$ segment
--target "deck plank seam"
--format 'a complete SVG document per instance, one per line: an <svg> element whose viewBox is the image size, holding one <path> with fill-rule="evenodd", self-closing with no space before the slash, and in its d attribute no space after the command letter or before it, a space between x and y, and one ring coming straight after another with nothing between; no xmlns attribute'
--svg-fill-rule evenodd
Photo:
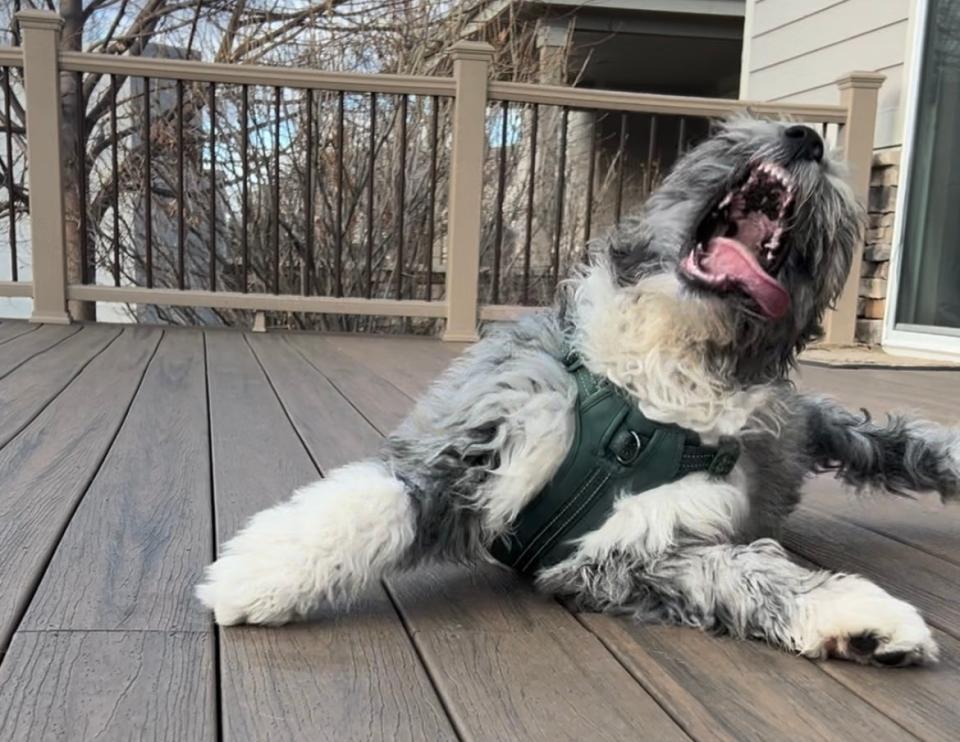
<svg viewBox="0 0 960 742"><path fill-rule="evenodd" d="M0 345L1 345L28 334L35 331L44 325L36 324L38 325L28 325L28 328L22 332L7 338L0 340Z"/></svg>
<svg viewBox="0 0 960 742"><path fill-rule="evenodd" d="M699 741L687 724L684 723L682 716L676 713L660 698L660 694L652 684L645 683L643 678L634 673L626 662L622 660L620 654L603 636L598 633L576 612L572 610L562 600L556 600L577 622L581 626L611 655L614 660L648 695L688 738Z"/></svg>
<svg viewBox="0 0 960 742"><path fill-rule="evenodd" d="M212 426L209 363L207 340L207 332L203 330L201 334L203 353L204 388L206 420L207 458L208 467L210 519L211 529L211 561L216 561L219 552L216 488L214 472ZM216 742L222 742L224 737L222 685L221 642L220 627L215 621L210 621L212 636L212 651L213 687L212 691L214 719L213 735Z"/></svg>
<svg viewBox="0 0 960 742"><path fill-rule="evenodd" d="M14 634L158 634L170 636L190 635L203 636L209 634L209 629L172 628L166 629L132 628L53 628L18 628Z"/></svg>
<svg viewBox="0 0 960 742"><path fill-rule="evenodd" d="M415 401L414 397L395 384L392 380L384 376L378 371L364 362L362 358L358 358L355 354L349 352L349 350L340 348L332 348L335 352L348 359L352 362L360 365L368 372L375 376L388 386L404 397Z"/></svg>
<svg viewBox="0 0 960 742"><path fill-rule="evenodd" d="M801 507L818 515L835 519L885 538L929 556L960 567L960 558L952 558L943 554L930 551L919 544L905 540L895 534L856 520L842 513L835 513L817 505L804 503Z"/></svg>
<svg viewBox="0 0 960 742"><path fill-rule="evenodd" d="M334 350L342 356L357 364L395 390L400 394L408 399L415 401L418 395L412 394L405 390L394 382L386 377L375 368L369 365L364 358L348 347L336 347ZM434 380L431 377L430 382ZM449 360L453 361L453 357Z"/></svg>
<svg viewBox="0 0 960 742"><path fill-rule="evenodd" d="M84 328L78 325L75 330L69 333L46 348L41 349L23 359L5 372L0 374L0 380L9 376L35 357L45 353L57 347L62 343L78 334ZM22 337L30 333L17 336L17 338Z"/></svg>
<svg viewBox="0 0 960 742"><path fill-rule="evenodd" d="M418 639L418 632L412 630L395 594L387 579L383 578L380 583L410 643L412 649L419 662L443 712L447 718L453 733L460 742L466 742L473 739L454 711L431 665L427 660L422 647Z"/></svg>
<svg viewBox="0 0 960 742"><path fill-rule="evenodd" d="M362 418L383 438L388 433L383 430L362 411L337 384L329 375L324 372L294 344L290 342L284 336L283 341L289 347L312 368L319 374L325 378L330 385L357 413Z"/></svg>
<svg viewBox="0 0 960 742"><path fill-rule="evenodd" d="M283 413L317 472L320 478L324 478L324 473L322 468L310 449L303 437L284 401L256 351L250 342L247 333L243 332L243 338L261 371L283 412Z"/></svg>
<svg viewBox="0 0 960 742"><path fill-rule="evenodd" d="M20 630L20 626L53 559L63 540L65 533L101 470L109 452L115 444L128 418L131 409L143 386L144 381L165 335L164 330L159 330L159 337L151 352L149 359L145 364L133 393L125 406L123 413L108 443L103 449L93 469L80 494L67 513L52 545L42 559L34 579L28 590L29 597L11 623L13 627L5 641L0 639L0 665L6 656L10 641Z"/></svg>
<svg viewBox="0 0 960 742"><path fill-rule="evenodd" d="M936 616L927 611L921 611L926 622L952 638L960 640L960 628L950 626L948 622L942 621ZM826 565L821 561L806 553L784 547L787 553L814 566L819 569L830 572L845 571L840 569ZM887 538L894 543L901 543L893 539L889 539L885 534L879 534L857 524L845 521L835 516L823 514L818 510L817 514L828 520L839 521L852 528L856 528L867 531L881 538ZM915 549L919 553L954 567L953 563L936 556L928 555L923 551ZM867 575L866 579L879 584L881 588L886 589L882 580L877 580ZM915 548L910 545L906 545L910 548Z"/></svg>
<svg viewBox="0 0 960 742"><path fill-rule="evenodd" d="M835 675L827 670L821 663L810 660L806 660L815 666L818 671L838 684L890 722L902 730L905 735L912 739L919 740L925 739L912 731L898 720L889 714L877 703L871 700L868 695L858 691L858 685L854 683L848 683L842 673ZM827 660L827 662L834 662L838 660Z"/></svg>
<svg viewBox="0 0 960 742"><path fill-rule="evenodd" d="M66 383L43 404L37 409L35 413L18 428L9 435L8 439L0 444L0 450L10 443L27 427L38 417L70 387L88 366L110 347L113 343L117 341L123 333L123 329L120 329L113 338L78 368L76 372L66 381Z"/></svg>

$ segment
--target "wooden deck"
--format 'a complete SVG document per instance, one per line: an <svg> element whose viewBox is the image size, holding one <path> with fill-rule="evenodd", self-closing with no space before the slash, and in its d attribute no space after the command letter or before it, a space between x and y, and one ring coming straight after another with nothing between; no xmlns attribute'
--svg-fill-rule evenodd
<svg viewBox="0 0 960 742"><path fill-rule="evenodd" d="M831 480L814 481L784 540L790 549L821 566L863 572L923 609L940 640L944 659L936 669L876 670L839 662L813 663L755 644L707 637L691 630L633 625L610 617L574 613L501 569L439 568L385 581L353 613L280 629L216 628L191 595L205 565L248 515L340 464L370 453L410 407L411 401L460 349L425 339L269 334L104 326L36 327L7 320L0 327L0 740L443 740L808 739L960 739L960 508L943 509L934 498L863 505L839 493ZM876 410L910 407L941 421L960 420L960 373L947 371L833 370L805 367L800 384Z"/></svg>

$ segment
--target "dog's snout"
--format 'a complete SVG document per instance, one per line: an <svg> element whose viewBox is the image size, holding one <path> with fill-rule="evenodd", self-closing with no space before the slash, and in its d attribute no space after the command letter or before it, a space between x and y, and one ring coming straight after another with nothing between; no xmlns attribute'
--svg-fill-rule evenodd
<svg viewBox="0 0 960 742"><path fill-rule="evenodd" d="M810 127L802 125L794 125L785 129L783 133L784 140L790 154L790 160L808 160L818 162L822 160L824 153L824 145L821 136Z"/></svg>

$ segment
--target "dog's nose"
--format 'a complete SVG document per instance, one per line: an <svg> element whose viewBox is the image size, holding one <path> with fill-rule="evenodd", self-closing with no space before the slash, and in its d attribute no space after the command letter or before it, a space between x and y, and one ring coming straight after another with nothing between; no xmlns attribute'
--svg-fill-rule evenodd
<svg viewBox="0 0 960 742"><path fill-rule="evenodd" d="M824 145L821 136L810 127L802 125L793 125L784 130L783 137L790 155L790 160L808 160L820 162L824 154Z"/></svg>

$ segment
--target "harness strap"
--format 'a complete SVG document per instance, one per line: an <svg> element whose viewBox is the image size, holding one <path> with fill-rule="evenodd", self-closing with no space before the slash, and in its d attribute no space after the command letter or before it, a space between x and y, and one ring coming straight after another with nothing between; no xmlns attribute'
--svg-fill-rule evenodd
<svg viewBox="0 0 960 742"><path fill-rule="evenodd" d="M532 573L561 561L572 554L577 539L600 527L612 511L616 497L623 492L634 494L668 483L694 472L707 472L715 476L726 476L735 467L740 447L734 439L725 439L716 447L702 445L698 435L681 427L652 421L645 417L633 402L607 381L590 373L575 356L567 360L567 370L574 374L578 391L574 440L558 471L539 494L521 511L511 531L493 543L490 551L496 559L524 573Z"/></svg>

